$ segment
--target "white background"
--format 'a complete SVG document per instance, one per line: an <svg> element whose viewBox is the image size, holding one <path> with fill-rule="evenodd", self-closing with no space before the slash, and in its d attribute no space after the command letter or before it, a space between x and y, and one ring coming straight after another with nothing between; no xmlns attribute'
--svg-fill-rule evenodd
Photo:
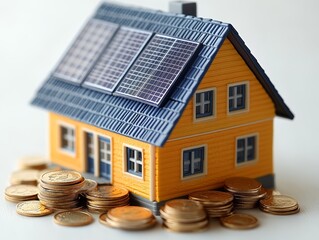
<svg viewBox="0 0 319 240"><path fill-rule="evenodd" d="M2 196L0 203L0 239L25 239L139 239L144 236L153 239L190 239L195 237L206 239L318 239L319 193L318 177L319 163L319 142L317 138L319 127L317 123L319 96L318 92L319 44L319 2L315 0L206 0L198 0L198 16L205 17L232 23L260 63L287 104L296 115L295 120L291 121L279 118L275 119L274 150L274 158L277 189L281 192L295 197L300 203L302 213L291 216L274 216L255 211L248 211L259 218L261 227L248 231L236 231L223 228L213 221L208 231L194 234L175 234L164 231L159 225L154 229L143 232L125 232L104 227L97 222L87 227L75 228L60 227L54 224L51 216L36 218L21 217L15 213L15 205L5 201ZM10 173L16 169L18 158L25 155L33 154L48 155L48 117L45 111L31 107L29 103L37 90L85 21L91 16L98 5L99 0L0 0L0 150L0 192L8 185ZM156 9L167 10L169 0L134 0L135 5ZM122 3L133 4L128 1L121 0Z"/></svg>

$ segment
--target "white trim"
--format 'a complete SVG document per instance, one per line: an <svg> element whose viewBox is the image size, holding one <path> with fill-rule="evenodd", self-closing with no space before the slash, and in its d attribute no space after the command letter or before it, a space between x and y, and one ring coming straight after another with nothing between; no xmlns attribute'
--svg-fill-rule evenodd
<svg viewBox="0 0 319 240"><path fill-rule="evenodd" d="M234 129L246 126L248 126L265 122L273 120L273 118L269 118L261 120L260 120L248 123L243 124L230 127L226 128L219 129L211 131L209 131L202 133L197 134L189 135L182 137L171 139L167 140L167 142L179 141L180 140L187 139L195 137L204 136L209 134L216 133L220 132Z"/></svg>
<svg viewBox="0 0 319 240"><path fill-rule="evenodd" d="M243 135L236 137L235 142L235 165L236 167L240 167L248 165L255 164L259 159L259 134L257 131L256 133L246 134L248 135ZM238 139L246 139L250 137L255 137L256 140L255 145L255 159L248 161L245 159L246 160L242 163L237 163L237 143Z"/></svg>
<svg viewBox="0 0 319 240"><path fill-rule="evenodd" d="M150 145L150 195L149 200L151 201L155 201L155 153L155 147L154 145Z"/></svg>
<svg viewBox="0 0 319 240"><path fill-rule="evenodd" d="M74 158L76 157L76 134L76 128L75 126L65 122L59 120L58 122L57 120L58 128L58 136L57 140L58 152L59 152L63 154L68 155ZM72 129L74 133L73 138L74 136L74 142L73 140L74 146L74 150L73 152L69 151L68 150L61 147L62 145L62 126L63 128Z"/></svg>
<svg viewBox="0 0 319 240"><path fill-rule="evenodd" d="M192 146L185 148L181 149L181 172L180 170L181 176L181 180L187 180L202 177L206 175L207 175L207 160L208 152L207 154L208 149L207 144L203 144L201 145ZM200 147L204 147L204 153L203 168L203 172L201 173L196 174L189 176L184 177L183 174L184 165L183 156L183 152L189 150L197 149L198 148L202 148Z"/></svg>
<svg viewBox="0 0 319 240"><path fill-rule="evenodd" d="M234 115L242 113L248 112L250 107L250 88L249 81L241 81L243 82L239 82L228 84L227 87L227 110L226 108L227 115L231 116ZM230 112L229 109L229 88L232 87L237 86L239 85L246 85L246 89L245 104L245 108L243 109L238 110Z"/></svg>
<svg viewBox="0 0 319 240"><path fill-rule="evenodd" d="M126 175L136 178L140 180L144 180L144 156L143 149L127 144L124 143L123 146L123 162L124 160L123 169L123 173ZM142 176L139 176L131 173L127 171L127 159L126 148L130 148L137 151L140 151L142 155Z"/></svg>
<svg viewBox="0 0 319 240"><path fill-rule="evenodd" d="M215 87L211 88L207 88L196 91L193 96L193 121L194 123L199 122L208 121L206 120L215 119L217 116L217 107L216 103L217 95L217 88ZM196 118L196 94L205 92L209 92L207 91L213 91L212 108L212 112L214 113L210 116L198 118Z"/></svg>

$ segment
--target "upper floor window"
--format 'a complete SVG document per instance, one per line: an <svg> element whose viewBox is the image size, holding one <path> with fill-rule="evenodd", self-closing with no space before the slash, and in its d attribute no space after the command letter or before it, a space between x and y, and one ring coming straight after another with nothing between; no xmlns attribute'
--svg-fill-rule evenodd
<svg viewBox="0 0 319 240"><path fill-rule="evenodd" d="M182 150L182 176L183 178L201 174L205 173L205 148L206 147L202 146L201 147L197 147L185 149Z"/></svg>
<svg viewBox="0 0 319 240"><path fill-rule="evenodd" d="M215 114L215 89L210 89L206 90L201 90L196 92L195 95L195 119L197 120L201 119L205 119L209 117L213 117Z"/></svg>
<svg viewBox="0 0 319 240"><path fill-rule="evenodd" d="M74 153L75 151L75 131L73 127L66 126L62 125L64 126L60 126L60 135L61 139L60 143L60 147L62 150L66 150L67 152Z"/></svg>
<svg viewBox="0 0 319 240"><path fill-rule="evenodd" d="M229 113L234 112L239 110L243 110L247 109L248 87L246 83L242 83L240 84L233 84L228 86L228 111Z"/></svg>
<svg viewBox="0 0 319 240"><path fill-rule="evenodd" d="M143 158L142 151L129 147L126 146L125 148L126 156L126 171L132 174L142 177L143 171Z"/></svg>
<svg viewBox="0 0 319 240"><path fill-rule="evenodd" d="M257 137L255 134L254 136L242 137L237 138L236 149L236 163L239 164L245 163L253 161L257 159Z"/></svg>

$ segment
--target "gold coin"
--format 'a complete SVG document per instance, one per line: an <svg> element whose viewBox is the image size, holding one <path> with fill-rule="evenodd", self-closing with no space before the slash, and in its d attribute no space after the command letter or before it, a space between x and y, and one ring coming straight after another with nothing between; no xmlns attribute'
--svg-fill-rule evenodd
<svg viewBox="0 0 319 240"><path fill-rule="evenodd" d="M260 207L261 211L272 214L277 215L288 215L295 214L300 212L300 209L298 205L296 208L292 210L282 211L275 211L267 209L261 208Z"/></svg>
<svg viewBox="0 0 319 240"><path fill-rule="evenodd" d="M195 201L186 199L175 199L167 202L166 201L165 208L165 212L169 214L186 214L190 212L192 213L195 212L200 212L204 210L202 205L199 203Z"/></svg>
<svg viewBox="0 0 319 240"><path fill-rule="evenodd" d="M220 218L220 221L223 226L234 229L246 229L253 228L258 226L258 220L254 216L247 214L232 214L232 215L225 217Z"/></svg>
<svg viewBox="0 0 319 240"><path fill-rule="evenodd" d="M46 184L57 185L70 185L78 183L84 180L81 174L75 171L65 170L58 170L56 171L51 171L44 173L41 177L41 181Z"/></svg>
<svg viewBox="0 0 319 240"><path fill-rule="evenodd" d="M34 201L29 201L21 202L16 206L16 210L18 214L26 216L35 216L33 217L39 216L43 216L48 215L52 213L52 210L47 208L37 200L32 200Z"/></svg>
<svg viewBox="0 0 319 240"><path fill-rule="evenodd" d="M99 186L95 189L91 191L88 191L86 194L88 198L99 198L112 199L121 198L125 197L129 193L127 189L124 188L107 185L101 185L103 186Z"/></svg>
<svg viewBox="0 0 319 240"><path fill-rule="evenodd" d="M245 193L250 194L248 193L258 192L261 188L262 187L261 183L260 183L254 179L245 177L233 177L225 180L224 185L226 189L232 192L238 192Z"/></svg>
<svg viewBox="0 0 319 240"><path fill-rule="evenodd" d="M87 225L93 222L93 218L92 215L86 212L80 211L62 211L64 212L60 212L54 215L54 222L57 224L65 226L82 226Z"/></svg>
<svg viewBox="0 0 319 240"><path fill-rule="evenodd" d="M283 195L274 195L264 199L260 200L260 204L265 208L269 208L273 210L278 210L283 209L296 208L294 207L298 206L298 202L294 199L291 197Z"/></svg>
<svg viewBox="0 0 319 240"><path fill-rule="evenodd" d="M38 189L36 186L28 185L12 185L14 186L7 187L5 190L5 194L10 197L13 198L21 199L25 198L32 197L36 196L38 193Z"/></svg>
<svg viewBox="0 0 319 240"><path fill-rule="evenodd" d="M189 195L189 199L194 200L200 201L201 203L203 202L207 202L211 205L219 206L220 205L225 205L233 201L233 195L229 193L225 192L217 191L200 191L198 192L194 192L190 194Z"/></svg>
<svg viewBox="0 0 319 240"><path fill-rule="evenodd" d="M122 207L118 207L114 208L109 211L108 212L108 216L111 220L119 222L131 223L138 222L138 223L147 222L152 218L153 218L153 214L149 209L137 206L124 206Z"/></svg>
<svg viewBox="0 0 319 240"><path fill-rule="evenodd" d="M203 220L198 222L186 223L181 223L170 221L168 221L164 220L163 223L164 226L169 228L171 230L179 232L191 232L199 230L207 227L209 223L207 219L205 219Z"/></svg>
<svg viewBox="0 0 319 240"><path fill-rule="evenodd" d="M97 182L93 180L89 179L85 179L83 185L79 190L80 193L84 193L90 191L91 191L97 188Z"/></svg>
<svg viewBox="0 0 319 240"><path fill-rule="evenodd" d="M46 168L48 164L48 160L46 158L39 156L26 156L19 160L19 165L21 169L33 169L42 170Z"/></svg>
<svg viewBox="0 0 319 240"><path fill-rule="evenodd" d="M189 218L185 217L179 217L178 215L174 215L166 213L164 209L164 207L163 205L160 209L160 214L161 218L165 220L169 220L182 223L187 223L199 221L203 220L207 218L206 214L200 215L195 215Z"/></svg>
<svg viewBox="0 0 319 240"><path fill-rule="evenodd" d="M12 185L24 184L31 185L37 185L37 182L38 170L30 169L26 169L28 170L21 170L13 172L11 176L11 180L10 181Z"/></svg>

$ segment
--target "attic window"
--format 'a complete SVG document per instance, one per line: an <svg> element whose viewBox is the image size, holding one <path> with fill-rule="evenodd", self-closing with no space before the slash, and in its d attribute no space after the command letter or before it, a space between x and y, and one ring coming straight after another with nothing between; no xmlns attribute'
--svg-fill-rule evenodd
<svg viewBox="0 0 319 240"><path fill-rule="evenodd" d="M195 119L196 121L200 120L204 120L215 116L215 102L216 89L204 89L206 90L201 90L196 92L194 98L194 113Z"/></svg>
<svg viewBox="0 0 319 240"><path fill-rule="evenodd" d="M249 108L247 107L248 103L248 83L235 83L237 84L232 84L228 86L228 112L230 113L234 113L241 110L245 110Z"/></svg>

